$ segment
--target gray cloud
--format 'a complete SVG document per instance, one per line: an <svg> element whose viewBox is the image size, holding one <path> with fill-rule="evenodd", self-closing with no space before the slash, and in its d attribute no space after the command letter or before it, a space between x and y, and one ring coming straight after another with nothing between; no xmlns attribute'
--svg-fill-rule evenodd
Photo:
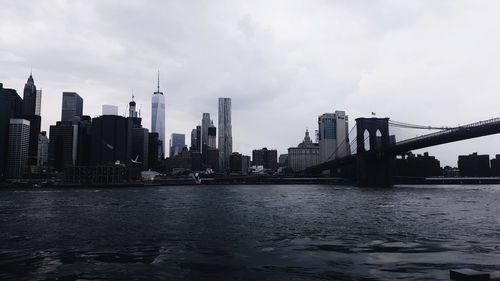
<svg viewBox="0 0 500 281"><path fill-rule="evenodd" d="M161 71L161 87L166 94L167 110L167 134L174 132L188 134L201 118L201 112L210 112L215 122L217 118L217 98L221 96L233 97L233 127L234 149L250 155L252 149L265 146L275 148L281 153L300 142L305 128L316 129L317 115L336 110L346 110L353 125L355 117L366 116L373 111L396 120L428 125L457 125L498 116L500 59L497 54L500 44L499 20L496 14L500 5L494 1L403 1L91 1L3 1L0 22L0 80L4 85L21 91L32 64L36 84L44 90L42 105L43 129L60 118L61 91L76 90L84 99L84 113L94 116L99 114L101 105L107 103L119 105L123 113L133 90L138 104L142 104L143 121L149 128L151 93L155 90L157 68ZM500 152L497 146L500 137L492 136L428 149L446 164L456 164L456 155L475 151L492 154ZM398 132L402 136L410 136L421 132Z"/></svg>

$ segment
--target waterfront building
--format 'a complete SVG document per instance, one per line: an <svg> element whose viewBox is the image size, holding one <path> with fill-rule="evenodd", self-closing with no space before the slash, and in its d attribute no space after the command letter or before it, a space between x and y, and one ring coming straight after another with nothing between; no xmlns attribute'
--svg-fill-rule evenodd
<svg viewBox="0 0 500 281"><path fill-rule="evenodd" d="M81 120L83 113L83 99L75 92L63 92L62 99L62 106L61 121L67 121L71 122L76 123Z"/></svg>
<svg viewBox="0 0 500 281"><path fill-rule="evenodd" d="M21 118L29 121L30 123L30 135L29 140L28 161L28 165L35 166L37 165L38 147L38 138L40 133L41 125L41 116L35 115L22 115Z"/></svg>
<svg viewBox="0 0 500 281"><path fill-rule="evenodd" d="M491 166L491 173L489 173L493 176L500 176L500 155L496 153L495 158L494 158L490 160Z"/></svg>
<svg viewBox="0 0 500 281"><path fill-rule="evenodd" d="M265 170L266 169L273 170L271 171L276 171L278 167L277 158L277 150L270 150L266 148L262 148L264 149L253 150L252 153L252 165L255 166L263 166Z"/></svg>
<svg viewBox="0 0 500 281"><path fill-rule="evenodd" d="M214 170L214 171L219 170L219 150L215 148L207 147L205 151L202 156L203 158L204 167L207 168Z"/></svg>
<svg viewBox="0 0 500 281"><path fill-rule="evenodd" d="M158 157L158 150L160 146L159 136L158 133L154 132L150 132L149 135L148 142L149 140L148 147L148 168L152 170L156 170L160 167L160 163Z"/></svg>
<svg viewBox="0 0 500 281"><path fill-rule="evenodd" d="M22 99L14 89L10 89L4 88L2 83L0 83L0 179L6 176L7 159L8 145L8 140L10 123L10 119L20 117L22 114Z"/></svg>
<svg viewBox="0 0 500 281"><path fill-rule="evenodd" d="M39 135L38 141L37 162L37 166L40 167L44 167L48 166L48 156L49 144L49 140L46 134L46 131L42 131Z"/></svg>
<svg viewBox="0 0 500 281"><path fill-rule="evenodd" d="M106 115L92 119L91 138L91 165L105 165L119 163L127 165L130 163L132 150L132 119L120 116Z"/></svg>
<svg viewBox="0 0 500 281"><path fill-rule="evenodd" d="M220 97L218 101L218 127L219 133L218 138L218 142L220 169L225 170L230 168L229 158L232 153L232 135L231 112L231 98L224 98Z"/></svg>
<svg viewBox="0 0 500 281"><path fill-rule="evenodd" d="M165 140L165 98L163 92L160 91L159 72L158 73L158 78L157 91L153 93L152 100L152 104L151 127L151 131L158 133L159 137L160 145L158 149L158 158L163 158L165 154L165 148L164 150Z"/></svg>
<svg viewBox="0 0 500 281"><path fill-rule="evenodd" d="M185 135L183 134L173 133L171 134L170 143L170 147L169 156L172 157L176 156L177 155L182 152L182 151L185 146Z"/></svg>
<svg viewBox="0 0 500 281"><path fill-rule="evenodd" d="M297 147L290 147L288 150L288 166L294 171L302 171L309 167L317 165L319 163L319 159L320 151L318 143L313 143L310 137L308 129L307 131L306 129L305 134L303 141L299 143Z"/></svg>
<svg viewBox="0 0 500 281"><path fill-rule="evenodd" d="M244 175L248 174L249 164L250 160L248 159L251 157L243 155L237 152L233 152L235 153L231 153L229 160L230 165L230 169L229 169L231 173L236 173Z"/></svg>
<svg viewBox="0 0 500 281"><path fill-rule="evenodd" d="M422 155L415 155L410 152L399 159L394 159L392 167L393 175L396 176L423 177L442 176L443 172L440 166L440 161L433 156L431 156L426 152Z"/></svg>
<svg viewBox="0 0 500 281"><path fill-rule="evenodd" d="M460 176L465 177L484 177L490 175L490 162L489 155L478 155L475 151L475 153L468 155L460 155L458 158L458 168L460 171Z"/></svg>
<svg viewBox="0 0 500 281"><path fill-rule="evenodd" d="M76 165L78 142L78 126L71 121L58 121L56 124L49 127L49 165L58 171L62 171L67 166L72 166Z"/></svg>
<svg viewBox="0 0 500 281"><path fill-rule="evenodd" d="M136 168L135 170L139 171L139 172L148 170L149 158L148 160L149 154L149 130L145 128L139 127L134 127L132 130L132 150L131 161L132 166ZM137 174L136 176L141 175Z"/></svg>
<svg viewBox="0 0 500 281"><path fill-rule="evenodd" d="M335 159L335 158L350 155L350 149L348 135L349 130L348 127L348 117L345 113L345 111L335 111L335 113L326 113L318 117L320 159L320 163Z"/></svg>
<svg viewBox="0 0 500 281"><path fill-rule="evenodd" d="M288 154L280 154L278 158L278 166L281 167L287 167L288 165Z"/></svg>
<svg viewBox="0 0 500 281"><path fill-rule="evenodd" d="M28 164L29 137L30 131L30 121L23 119L10 119L9 126L8 148L7 159L7 177L13 179L19 179L23 177L27 170Z"/></svg>
<svg viewBox="0 0 500 281"><path fill-rule="evenodd" d="M217 147L217 130L215 126L213 125L213 121L211 121L211 123L209 127L208 128L208 147L212 149L216 149Z"/></svg>
<svg viewBox="0 0 500 281"><path fill-rule="evenodd" d="M77 148L76 165L83 166L90 165L91 147L91 128L92 124L91 117L87 115L83 115L78 123L76 139L77 141Z"/></svg>
<svg viewBox="0 0 500 281"><path fill-rule="evenodd" d="M118 107L114 105L102 105L102 115L118 115Z"/></svg>

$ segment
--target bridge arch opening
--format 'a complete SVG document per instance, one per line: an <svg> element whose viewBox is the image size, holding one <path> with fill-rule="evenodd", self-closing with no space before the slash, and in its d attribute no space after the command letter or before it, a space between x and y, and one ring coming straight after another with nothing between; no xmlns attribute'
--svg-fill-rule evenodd
<svg viewBox="0 0 500 281"><path fill-rule="evenodd" d="M364 144L364 151L369 151L371 149L370 144L370 133L368 129L365 129L363 134Z"/></svg>
<svg viewBox="0 0 500 281"><path fill-rule="evenodd" d="M375 135L375 148L381 148L382 146L382 134L380 130L381 129L377 129Z"/></svg>

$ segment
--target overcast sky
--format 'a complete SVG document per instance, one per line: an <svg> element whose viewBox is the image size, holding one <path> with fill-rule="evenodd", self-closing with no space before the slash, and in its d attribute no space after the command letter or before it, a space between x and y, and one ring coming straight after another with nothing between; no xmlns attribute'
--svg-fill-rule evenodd
<svg viewBox="0 0 500 281"><path fill-rule="evenodd" d="M117 104L122 115L133 91L138 105L142 105L143 125L150 128L151 96L156 87L156 73L159 68L161 75L161 89L166 95L166 135L184 133L189 146L189 132L200 122L203 112L208 112L217 124L217 97L232 97L233 150L250 155L252 149L265 147L278 149L279 155L301 141L306 128L313 132L317 127L317 115L344 109L354 125L354 119L376 113L378 117L389 117L394 120L425 125L453 126L500 116L500 1L374 1L234 1L90 1L33 1L1 0L0 35L0 80L6 88L14 88L21 94L32 65L36 86L43 89L42 106L42 131L60 119L62 91L76 91L84 98L84 115L100 116L102 104ZM492 154L500 153L500 136L490 136L426 149L441 160L442 165L456 165L457 155L475 152ZM396 132L403 138L425 132Z"/></svg>

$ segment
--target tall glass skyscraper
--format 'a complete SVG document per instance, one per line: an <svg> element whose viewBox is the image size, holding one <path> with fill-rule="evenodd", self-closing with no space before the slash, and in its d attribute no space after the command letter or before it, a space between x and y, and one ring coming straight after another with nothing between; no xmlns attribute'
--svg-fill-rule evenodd
<svg viewBox="0 0 500 281"><path fill-rule="evenodd" d="M66 121L77 122L81 120L83 113L83 99L75 92L63 92L62 107L61 121Z"/></svg>
<svg viewBox="0 0 500 281"><path fill-rule="evenodd" d="M152 100L152 105L151 128L152 132L155 132L159 134L160 146L158 151L159 157L163 157L165 150L164 148L165 144L165 98L163 92L160 92L159 79L159 71L158 73L158 80L157 91L153 93Z"/></svg>
<svg viewBox="0 0 500 281"><path fill-rule="evenodd" d="M231 98L219 98L218 111L218 121L219 133L218 138L219 158L220 168L225 170L229 169L229 158L232 152L232 137L231 114Z"/></svg>
<svg viewBox="0 0 500 281"><path fill-rule="evenodd" d="M320 163L334 159L338 157L342 157L350 155L350 151L348 133L348 117L345 113L345 111L335 111L335 113L326 113L318 117L319 137L319 143Z"/></svg>
<svg viewBox="0 0 500 281"><path fill-rule="evenodd" d="M170 158L171 158L181 153L183 149L185 146L185 135L183 134L172 133L171 135L170 144L170 153L169 151Z"/></svg>

